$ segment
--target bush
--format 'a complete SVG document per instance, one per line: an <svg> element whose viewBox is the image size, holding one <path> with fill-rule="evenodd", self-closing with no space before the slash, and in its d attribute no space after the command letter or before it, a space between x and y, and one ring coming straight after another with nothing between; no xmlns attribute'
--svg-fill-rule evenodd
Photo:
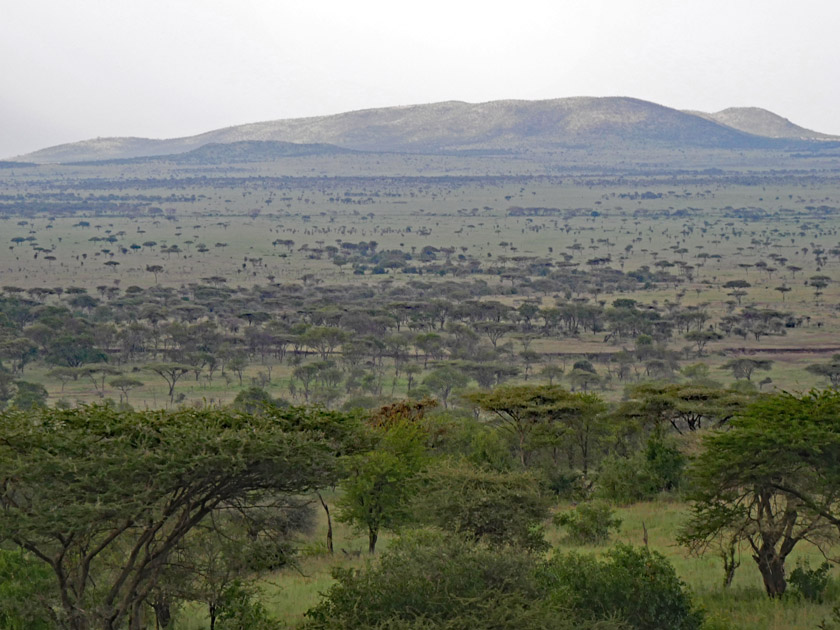
<svg viewBox="0 0 840 630"><path fill-rule="evenodd" d="M253 588L238 581L236 581L224 591L218 613L218 620L215 626L217 630L280 630L282 626L279 621L271 619L264 607L256 598L256 593Z"/></svg>
<svg viewBox="0 0 840 630"><path fill-rule="evenodd" d="M253 386L239 392L230 406L239 411L251 414L263 413L266 409L281 408L286 408L291 407L289 403L281 398L274 398L266 391L259 387Z"/></svg>
<svg viewBox="0 0 840 630"><path fill-rule="evenodd" d="M681 484L686 464L686 458L673 443L655 435L648 440L645 451L645 457L647 464L647 469L654 477L659 491L664 490L668 491L677 489Z"/></svg>
<svg viewBox="0 0 840 630"><path fill-rule="evenodd" d="M650 500L663 491L677 489L681 483L687 459L673 444L653 435L649 440L644 450L627 457L609 456L603 460L597 477L596 496L615 503L624 505L640 501Z"/></svg>
<svg viewBox="0 0 840 630"><path fill-rule="evenodd" d="M830 566L827 562L823 562L817 569L811 569L807 561L798 564L797 568L793 570L788 580L792 593L796 596L811 602L822 603L824 599L825 592L831 580L831 576L829 574Z"/></svg>
<svg viewBox="0 0 840 630"><path fill-rule="evenodd" d="M638 452L630 457L608 456L602 462L596 478L595 496L619 505L624 505L652 499L659 491L658 479L648 466L647 459L644 453Z"/></svg>
<svg viewBox="0 0 840 630"><path fill-rule="evenodd" d="M547 498L541 491L538 479L528 472L499 472L480 469L464 462L443 463L424 474L421 489L415 501L417 520L477 541L481 540L496 545L512 545L531 550L547 548L543 537L542 524L549 516Z"/></svg>
<svg viewBox="0 0 840 630"><path fill-rule="evenodd" d="M613 619L616 615L630 628L637 630L699 630L703 622L703 614L694 608L684 583L677 576L671 564L661 555L644 548L636 548L626 545L618 545L607 553L603 560L574 553L555 556L543 570L543 584L553 593L552 601L555 606L568 609L588 620Z"/></svg>
<svg viewBox="0 0 840 630"><path fill-rule="evenodd" d="M618 530L622 521L616 517L613 509L606 503L599 501L593 501L580 504L575 509L555 515L555 523L565 528L569 539L573 542L580 544L601 544L607 541L610 535L610 530Z"/></svg>
<svg viewBox="0 0 840 630"><path fill-rule="evenodd" d="M452 536L421 532L395 541L375 565L370 563L362 570L336 569L333 574L337 580L320 604L306 613L307 621L303 627L309 630L427 629L468 630L491 628L498 630L558 630L580 627L569 622L566 616L558 615L543 602L535 577L536 562L533 557L511 548L493 549Z"/></svg>
<svg viewBox="0 0 840 630"><path fill-rule="evenodd" d="M571 501L581 501L586 498L587 492L583 475L576 471L569 471L556 467L547 467L541 471L546 483L547 489L559 498Z"/></svg>

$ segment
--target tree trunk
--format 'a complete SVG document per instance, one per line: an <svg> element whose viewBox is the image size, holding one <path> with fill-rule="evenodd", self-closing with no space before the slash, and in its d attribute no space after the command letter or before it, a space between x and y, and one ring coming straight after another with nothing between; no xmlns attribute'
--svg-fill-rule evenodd
<svg viewBox="0 0 840 630"><path fill-rule="evenodd" d="M154 610L156 623L156 628L168 628L171 622L171 608L169 599L162 593L158 593L152 605Z"/></svg>
<svg viewBox="0 0 840 630"><path fill-rule="evenodd" d="M763 579L764 585L768 596L774 598L780 598L784 593L787 587L785 574L784 560L773 547L762 546L754 556Z"/></svg>
<svg viewBox="0 0 840 630"><path fill-rule="evenodd" d="M378 531L373 529L374 528L369 528L369 554L374 554L377 541L378 537Z"/></svg>
<svg viewBox="0 0 840 630"><path fill-rule="evenodd" d="M327 548L329 553L332 554L334 553L333 539L333 530L332 526L331 517L328 505L324 500L319 491L317 495L325 511L327 518L328 523L327 538Z"/></svg>
<svg viewBox="0 0 840 630"><path fill-rule="evenodd" d="M135 603L132 607L129 619L129 630L141 630L144 628L143 609L142 611L143 602L140 601Z"/></svg>

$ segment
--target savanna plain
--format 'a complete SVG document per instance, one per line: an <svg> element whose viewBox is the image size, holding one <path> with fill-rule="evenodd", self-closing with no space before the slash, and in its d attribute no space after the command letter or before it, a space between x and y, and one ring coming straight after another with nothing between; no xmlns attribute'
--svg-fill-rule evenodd
<svg viewBox="0 0 840 630"><path fill-rule="evenodd" d="M0 170L0 403L3 409L0 628L586 628L814 629L840 627L840 582L835 567L840 520L840 259L840 181L830 162L706 165L539 164L505 156L340 155L218 165L175 165L155 160L36 166L12 163Z"/></svg>

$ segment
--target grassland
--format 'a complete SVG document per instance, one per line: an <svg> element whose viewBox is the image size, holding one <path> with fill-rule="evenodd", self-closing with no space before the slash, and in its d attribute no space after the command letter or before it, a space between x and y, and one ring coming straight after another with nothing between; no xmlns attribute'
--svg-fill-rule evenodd
<svg viewBox="0 0 840 630"><path fill-rule="evenodd" d="M741 565L736 572L733 584L726 590L722 585L723 572L721 560L712 554L697 558L673 542L685 516L687 506L676 498L664 497L654 502L646 502L616 509L622 521L621 529L610 541L642 546L645 527L650 548L664 555L674 566L680 578L689 585L694 599L720 627L742 630L784 630L817 629L820 623L831 618L832 609L840 593L840 583L832 583L826 595L826 603L818 604L791 597L780 600L770 600L765 595L759 574L747 549L740 549ZM297 567L285 569L264 578L260 585L265 605L272 614L293 626L301 621L306 611L317 603L333 582L331 572L334 567L361 567L371 560L363 550L367 541L355 531L339 524L335 527L336 555L327 555L321 543L326 531L326 523L322 520L315 535L305 546ZM561 529L551 525L546 537L556 551L600 554L610 546L582 546L569 543ZM204 612L194 608L183 611L181 615L184 630L199 630L204 627ZM818 566L824 559L818 552L804 547L792 555L790 563L793 568L797 562L807 561L811 566ZM386 549L391 536L383 538L381 550ZM565 504L557 509L568 509Z"/></svg>

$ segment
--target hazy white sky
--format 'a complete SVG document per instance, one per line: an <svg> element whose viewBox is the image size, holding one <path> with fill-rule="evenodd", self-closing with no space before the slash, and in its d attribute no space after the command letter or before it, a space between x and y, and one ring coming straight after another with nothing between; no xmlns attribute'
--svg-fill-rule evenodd
<svg viewBox="0 0 840 630"><path fill-rule="evenodd" d="M247 122L334 113L361 108L455 100L536 99L572 96L633 96L677 108L715 111L731 106L761 106L818 131L840 134L840 2L836 0L473 0L329 0L0 0L0 158L56 144L101 136L176 137Z"/></svg>

